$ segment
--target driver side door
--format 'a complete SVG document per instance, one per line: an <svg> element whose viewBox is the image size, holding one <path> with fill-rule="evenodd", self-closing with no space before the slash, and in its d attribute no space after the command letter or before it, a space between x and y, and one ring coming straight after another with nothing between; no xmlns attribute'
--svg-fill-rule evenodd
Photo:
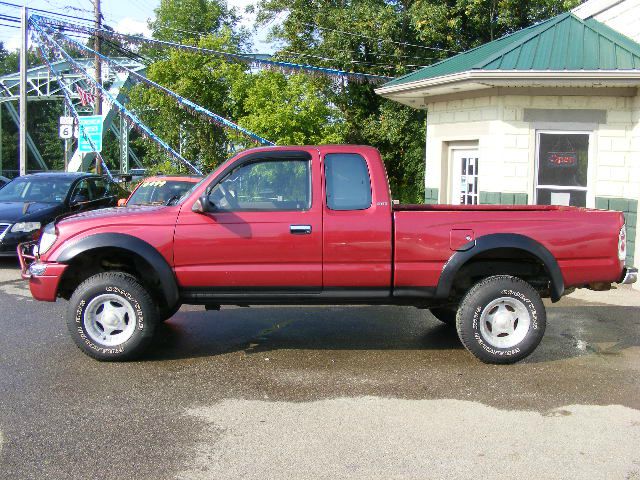
<svg viewBox="0 0 640 480"><path fill-rule="evenodd" d="M174 260L177 279L182 289L245 295L267 295L275 293L300 293L319 292L322 287L322 207L320 198L313 198L312 192L320 192L321 181L317 150L262 152L246 155L225 169L207 188L209 201L214 205L212 212L197 213L188 208L183 208L177 221L174 246Z"/></svg>

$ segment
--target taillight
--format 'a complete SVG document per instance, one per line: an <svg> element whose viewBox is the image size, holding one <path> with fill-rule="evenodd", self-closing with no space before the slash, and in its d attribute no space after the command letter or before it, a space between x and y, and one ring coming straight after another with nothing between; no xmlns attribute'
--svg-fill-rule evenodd
<svg viewBox="0 0 640 480"><path fill-rule="evenodd" d="M619 232L618 249L618 257L621 262L626 259L627 247L626 229L626 225L623 225Z"/></svg>

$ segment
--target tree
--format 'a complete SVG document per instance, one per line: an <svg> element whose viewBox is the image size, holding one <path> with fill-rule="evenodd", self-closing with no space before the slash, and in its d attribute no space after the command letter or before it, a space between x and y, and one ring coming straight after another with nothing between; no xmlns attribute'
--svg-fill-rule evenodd
<svg viewBox="0 0 640 480"><path fill-rule="evenodd" d="M257 7L259 23L266 24L287 13L285 19L272 29L272 37L284 44L278 55L283 58L309 63L396 77L519 29L567 10L580 0L436 0L351 0L340 2L321 0L310 2L303 0L261 0ZM322 91L339 110L343 124L344 140L351 143L367 143L377 147L381 152L387 168L394 196L404 202L421 202L423 198L422 182L424 166L424 136L426 113L375 96L372 85L342 82Z"/></svg>
<svg viewBox="0 0 640 480"><path fill-rule="evenodd" d="M409 10L418 34L418 39L427 44L432 44L456 51L464 51L557 15L578 5L581 0L531 0L527 1L515 0L416 0Z"/></svg>
<svg viewBox="0 0 640 480"><path fill-rule="evenodd" d="M310 2L302 0L262 0L258 7L258 20L262 23L270 22L283 12L287 13L285 20L273 29L272 36L286 45L277 53L280 57L303 63L308 63L393 77L429 63L440 55L417 45L417 33L410 14L410 2L367 0L343 2L322 1ZM339 110L339 120L342 124L343 141L350 143L361 143L373 145L379 149L385 162L394 196L404 202L420 202L423 198L423 184L418 179L423 177L424 163L424 131L425 113L394 104L376 95L372 84L344 80L339 82L323 84L323 94Z"/></svg>
<svg viewBox="0 0 640 480"><path fill-rule="evenodd" d="M155 11L156 18L150 23L154 37L163 40L184 43L195 43L202 35L214 35L224 30L231 31L237 29L238 17L235 10L228 8L225 0L161 0L159 7Z"/></svg>
<svg viewBox="0 0 640 480"><path fill-rule="evenodd" d="M324 92L328 90L321 86L327 81L303 75L288 75L273 71L252 72L246 63L227 60L221 56L188 52L181 50L154 49L148 53L155 59L146 71L149 78L219 115L232 120L251 131L278 144L299 144L341 142L344 138L340 112ZM176 100L155 89L138 84L130 93L131 103L142 119L156 134L180 151L184 157L200 166L203 171L210 171L233 152L256 145L251 139L206 121L204 116L195 116L178 106ZM244 52L247 46L246 33L237 27L237 15L223 3L216 0L190 0L186 2L163 0L156 11L157 19L151 24L157 37L223 52ZM161 159L156 150L145 144L146 165L153 170L160 168L167 173L178 166Z"/></svg>
<svg viewBox="0 0 640 480"><path fill-rule="evenodd" d="M322 80L312 78L305 74L286 75L272 71L263 71L247 78L245 82L235 83L232 93L238 104L237 114L239 123L246 128L267 137L267 139L281 145L293 145L335 143L341 142L344 136L338 110L334 107L318 85Z"/></svg>

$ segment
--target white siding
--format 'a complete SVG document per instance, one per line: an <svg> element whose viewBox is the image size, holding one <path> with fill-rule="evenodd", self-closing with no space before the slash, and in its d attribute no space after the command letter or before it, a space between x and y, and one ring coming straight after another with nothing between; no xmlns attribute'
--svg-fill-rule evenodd
<svg viewBox="0 0 640 480"><path fill-rule="evenodd" d="M574 14L583 19L592 17L636 41L640 43L640 0L589 0L573 10Z"/></svg>

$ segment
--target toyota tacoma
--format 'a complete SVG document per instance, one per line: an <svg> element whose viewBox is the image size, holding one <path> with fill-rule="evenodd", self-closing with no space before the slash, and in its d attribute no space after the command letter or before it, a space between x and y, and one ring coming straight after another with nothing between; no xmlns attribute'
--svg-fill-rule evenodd
<svg viewBox="0 0 640 480"><path fill-rule="evenodd" d="M527 357L540 343L547 324L543 296L555 302L574 288L608 289L613 283L634 283L638 270L625 265L626 231L622 213L561 206L502 206L398 205L393 202L380 152L368 146L344 146L269 147L246 150L223 164L172 205L106 209L78 214L45 226L39 241L19 246L20 261L34 298L51 302L60 297L69 300L66 321L71 335L81 351L98 360L124 360L139 355L150 342L157 325L173 315L184 304L203 305L212 310L222 305L295 304L309 305L336 304L408 305L431 310L436 318L455 327L463 345L482 362L512 363Z"/></svg>

